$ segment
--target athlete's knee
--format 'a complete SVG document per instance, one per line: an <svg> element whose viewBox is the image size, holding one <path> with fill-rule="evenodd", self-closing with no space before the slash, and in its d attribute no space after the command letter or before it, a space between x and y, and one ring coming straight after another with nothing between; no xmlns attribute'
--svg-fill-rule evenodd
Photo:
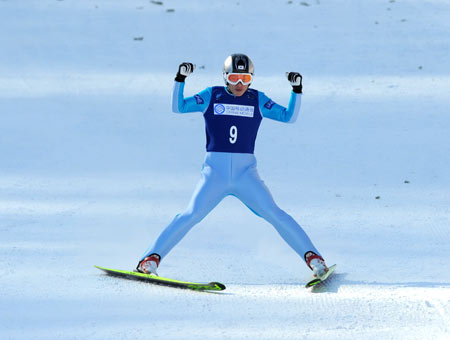
<svg viewBox="0 0 450 340"><path fill-rule="evenodd" d="M204 214L200 211L188 210L178 215L177 218L182 221L183 224L188 225L192 227L194 225L198 223L204 218Z"/></svg>
<svg viewBox="0 0 450 340"><path fill-rule="evenodd" d="M271 209L267 209L269 210L265 211L263 217L267 220L278 225L282 225L290 222L294 219L293 218L283 210L278 207L274 207Z"/></svg>

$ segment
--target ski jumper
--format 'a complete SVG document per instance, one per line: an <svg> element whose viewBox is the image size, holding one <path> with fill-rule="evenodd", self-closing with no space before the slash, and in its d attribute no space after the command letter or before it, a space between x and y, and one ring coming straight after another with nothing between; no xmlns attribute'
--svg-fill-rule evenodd
<svg viewBox="0 0 450 340"><path fill-rule="evenodd" d="M210 87L192 97L184 98L184 82L175 82L172 99L172 108L175 113L203 112L206 130L206 147L207 151L202 170L202 177L193 194L187 209L182 213L177 215L163 231L154 244L146 251L141 260L153 253L159 254L162 260L192 227L198 223L226 196L232 195L238 198L257 215L269 222L300 257L304 258L305 254L310 251L320 255L305 232L295 220L276 205L269 190L259 176L254 151L256 136L263 117L287 123L295 123L300 109L301 94L291 93L288 109L275 103L263 93L250 88L240 97L233 96L224 86Z"/></svg>

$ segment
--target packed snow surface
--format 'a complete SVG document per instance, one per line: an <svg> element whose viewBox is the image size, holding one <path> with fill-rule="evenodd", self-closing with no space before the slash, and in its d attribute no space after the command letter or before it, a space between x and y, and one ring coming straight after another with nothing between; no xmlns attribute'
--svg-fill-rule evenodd
<svg viewBox="0 0 450 340"><path fill-rule="evenodd" d="M0 339L253 339L262 340L401 339L450 339L450 96L450 3L442 0L282 0L188 1L108 0L0 0ZM192 95L208 86L223 84L221 70L225 57L237 51L252 57L256 70L253 86L280 104L287 105L291 88L283 73L296 70L304 75L304 96L299 120L293 126L264 119L256 145L259 172L279 205L301 223L329 264L338 263L336 274L324 285L310 291L302 287L311 274L301 259L283 242L274 229L233 197L227 198L161 262L160 275L189 281L220 281L228 287L223 293L200 293L107 277L92 265L132 270L141 255L177 213L183 211L200 176L205 140L202 114L171 114L170 99L173 81L179 62L190 61L198 66L187 80L185 95Z"/></svg>

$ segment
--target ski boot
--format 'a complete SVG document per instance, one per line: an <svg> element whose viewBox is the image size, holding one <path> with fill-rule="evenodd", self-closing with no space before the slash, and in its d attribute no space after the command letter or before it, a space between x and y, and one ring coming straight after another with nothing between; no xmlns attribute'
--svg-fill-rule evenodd
<svg viewBox="0 0 450 340"><path fill-rule="evenodd" d="M158 276L157 271L160 261L160 256L157 254L152 254L140 261L137 266L136 269L138 272L146 274L152 274Z"/></svg>
<svg viewBox="0 0 450 340"><path fill-rule="evenodd" d="M328 273L328 268L325 263L324 259L320 256L311 251L307 253L306 252L305 257L306 263L313 272L314 277L319 277L323 276L327 271Z"/></svg>

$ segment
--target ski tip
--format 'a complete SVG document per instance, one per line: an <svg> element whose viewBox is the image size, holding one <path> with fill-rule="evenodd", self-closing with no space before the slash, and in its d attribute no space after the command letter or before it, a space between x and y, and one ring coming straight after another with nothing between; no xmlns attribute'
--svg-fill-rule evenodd
<svg viewBox="0 0 450 340"><path fill-rule="evenodd" d="M100 266L94 265L94 267L106 273L110 272L109 271L108 268L107 268Z"/></svg>
<svg viewBox="0 0 450 340"><path fill-rule="evenodd" d="M226 288L227 287L223 284L218 282L210 282L209 285L215 287L217 291L218 290L225 290Z"/></svg>

